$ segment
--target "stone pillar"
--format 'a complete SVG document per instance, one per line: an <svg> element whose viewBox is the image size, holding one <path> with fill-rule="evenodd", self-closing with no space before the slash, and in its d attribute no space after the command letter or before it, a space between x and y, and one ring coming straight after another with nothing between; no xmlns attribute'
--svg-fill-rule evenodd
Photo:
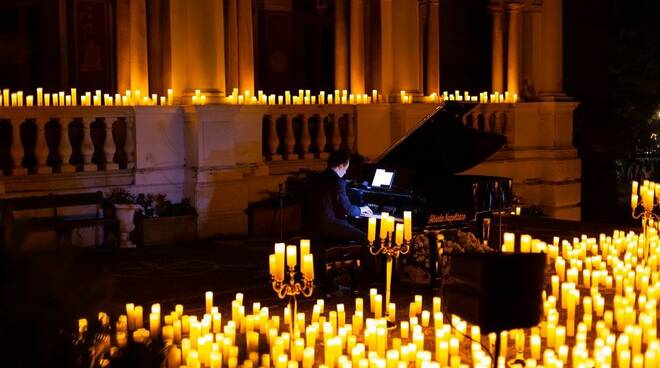
<svg viewBox="0 0 660 368"><path fill-rule="evenodd" d="M193 2L186 0L170 0L170 21L172 85L176 97L186 96L184 102L189 103L187 98L194 93L194 89L201 89L207 96L207 102L220 102L220 98L225 95L225 61L223 0L197 0Z"/></svg>
<svg viewBox="0 0 660 368"><path fill-rule="evenodd" d="M347 29L345 6L344 0L336 0L335 3L335 89L343 90L344 89L348 89L348 62Z"/></svg>
<svg viewBox="0 0 660 368"><path fill-rule="evenodd" d="M539 89L541 98L552 100L558 97L564 96L563 91L562 75L563 71L562 59L563 35L562 0L544 0L543 4L542 25L543 60L542 76L542 83Z"/></svg>
<svg viewBox="0 0 660 368"><path fill-rule="evenodd" d="M393 31L392 27L393 7L392 0L381 0L380 7L380 31L381 35L380 42L381 46L380 65L380 84L378 88L382 94L384 99L386 99L397 92L393 90L393 72L394 68L393 61Z"/></svg>
<svg viewBox="0 0 660 368"><path fill-rule="evenodd" d="M491 87L492 91L503 92L504 88L503 67L503 19L502 15L503 11L502 6L499 2L491 4L489 8L492 16L493 25L492 34L492 78Z"/></svg>
<svg viewBox="0 0 660 368"><path fill-rule="evenodd" d="M527 100L535 100L538 93L538 89L541 84L542 51L543 49L541 34L541 17L542 5L538 0L524 6L523 13L522 49L521 66L522 78L520 84L520 96Z"/></svg>
<svg viewBox="0 0 660 368"><path fill-rule="evenodd" d="M419 5L418 1L403 0L393 0L393 14L397 15L392 17L393 38L393 90L390 94L390 99L399 97L399 91L404 90L411 95L418 96L422 94L422 84L421 43L419 17Z"/></svg>
<svg viewBox="0 0 660 368"><path fill-rule="evenodd" d="M247 90L252 91L254 96L255 87L254 82L254 58L253 35L252 0L242 0L238 2L238 36L239 88L241 93Z"/></svg>
<svg viewBox="0 0 660 368"><path fill-rule="evenodd" d="M149 92L148 75L147 21L146 18L146 0L117 0L116 5L116 16L117 80L117 91L123 91L128 89L137 90L141 90L144 96Z"/></svg>
<svg viewBox="0 0 660 368"><path fill-rule="evenodd" d="M427 48L426 73L426 94L430 95L434 93L440 94L440 54L439 35L440 31L439 24L439 0L430 0L428 4Z"/></svg>
<svg viewBox="0 0 660 368"><path fill-rule="evenodd" d="M364 23L364 0L350 0L350 88L352 94L363 94L365 91L365 76Z"/></svg>
<svg viewBox="0 0 660 368"><path fill-rule="evenodd" d="M226 90L231 91L235 88L240 88L239 79L239 58L238 43L239 45L238 36L238 7L237 0L228 0L227 15L227 45L226 49L227 57L226 69L227 75L227 81Z"/></svg>
<svg viewBox="0 0 660 368"><path fill-rule="evenodd" d="M506 90L511 94L519 94L520 72L520 55L521 33L521 21L520 23L522 3L515 2L507 4L508 22L507 64L507 85Z"/></svg>

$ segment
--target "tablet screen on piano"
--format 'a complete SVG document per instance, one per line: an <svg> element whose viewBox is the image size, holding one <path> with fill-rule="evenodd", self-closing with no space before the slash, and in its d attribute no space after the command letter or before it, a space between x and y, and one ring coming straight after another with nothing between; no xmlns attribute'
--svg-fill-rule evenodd
<svg viewBox="0 0 660 368"><path fill-rule="evenodd" d="M387 171L383 169L376 169L371 185L374 187L377 187L390 189L393 181L394 175L394 171Z"/></svg>

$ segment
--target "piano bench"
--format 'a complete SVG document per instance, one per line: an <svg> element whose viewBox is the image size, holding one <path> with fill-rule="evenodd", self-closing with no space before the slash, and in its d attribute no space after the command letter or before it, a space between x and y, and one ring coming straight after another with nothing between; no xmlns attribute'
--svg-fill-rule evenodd
<svg viewBox="0 0 660 368"><path fill-rule="evenodd" d="M336 278L343 272L350 274L351 282L350 286L352 295L357 295L359 282L359 273L362 266L361 255L362 257L362 246L359 242L343 241L324 241L312 238L311 243L312 253L315 254L315 267L317 271L317 280L325 284L326 292L337 288ZM294 244L298 243L300 238L296 237L287 240L287 244Z"/></svg>
<svg viewBox="0 0 660 368"><path fill-rule="evenodd" d="M350 288L353 295L357 295L358 291L359 272L361 267L361 245L355 242L341 243L333 243L324 245L324 257L326 280L333 283L337 287L337 276L342 272L349 272L351 280ZM325 285L328 287L331 285Z"/></svg>

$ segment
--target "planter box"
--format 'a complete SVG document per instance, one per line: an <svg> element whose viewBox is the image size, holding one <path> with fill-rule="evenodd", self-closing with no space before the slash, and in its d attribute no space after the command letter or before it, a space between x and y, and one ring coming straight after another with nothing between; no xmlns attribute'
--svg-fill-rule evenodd
<svg viewBox="0 0 660 368"><path fill-rule="evenodd" d="M197 239L197 215L191 215L167 217L155 218L136 218L135 221L136 228L132 235L138 246L166 245L193 241Z"/></svg>
<svg viewBox="0 0 660 368"><path fill-rule="evenodd" d="M272 236L279 235L280 221L281 217L283 225L283 232L286 234L297 232L302 229L302 206L296 205L282 207L282 212L280 217L280 209L276 207L255 207L248 209L249 227L248 231L250 236Z"/></svg>

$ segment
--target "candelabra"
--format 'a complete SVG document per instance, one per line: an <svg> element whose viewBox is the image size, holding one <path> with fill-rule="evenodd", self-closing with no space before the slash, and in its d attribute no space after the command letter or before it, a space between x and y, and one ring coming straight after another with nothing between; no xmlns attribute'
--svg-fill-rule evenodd
<svg viewBox="0 0 660 368"><path fill-rule="evenodd" d="M659 184L653 183L646 183L640 188L640 195L637 194L638 183L633 180L631 202L631 214L634 219L641 219L642 221L643 241L641 242L642 248L642 264L645 264L649 255L651 245L649 229L654 228L654 223L657 223L660 218L658 215L653 212L654 208L660 208L660 188ZM639 196L641 196L642 201L639 204ZM658 200L654 200L657 196Z"/></svg>
<svg viewBox="0 0 660 368"><path fill-rule="evenodd" d="M401 238L399 242L395 241L393 232L388 231L383 239L379 238L368 241L369 249L370 253L375 256L382 254L387 257L386 268L386 289L385 306L389 329L395 327L393 322L394 316L390 316L388 307L390 302L392 267L394 258L398 258L402 254L406 254L410 251L409 240Z"/></svg>
<svg viewBox="0 0 660 368"><path fill-rule="evenodd" d="M309 253L309 241L303 241L301 244L301 256L300 269L296 271L296 247L289 245L287 251L287 271L285 276L284 267L283 243L280 250L276 244L275 254L272 255L273 259L271 263L271 286L281 300L289 296L288 305L290 316L290 343L292 348L298 333L296 324L297 316L297 296L302 294L305 298L312 295L314 288L313 256Z"/></svg>

